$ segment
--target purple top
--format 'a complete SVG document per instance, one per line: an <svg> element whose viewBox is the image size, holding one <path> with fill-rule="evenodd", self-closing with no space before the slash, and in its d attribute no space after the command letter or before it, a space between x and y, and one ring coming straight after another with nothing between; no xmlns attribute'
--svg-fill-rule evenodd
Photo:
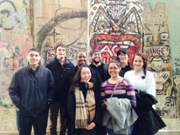
<svg viewBox="0 0 180 135"><path fill-rule="evenodd" d="M128 81L124 79L120 82L119 82L114 92L113 97L121 98L125 98L129 99L131 104L132 108L136 107L136 98L134 89L131 83ZM108 82L110 81L107 80L101 84L101 94L102 100L107 100L105 99L110 98L111 95L116 84L112 84Z"/></svg>

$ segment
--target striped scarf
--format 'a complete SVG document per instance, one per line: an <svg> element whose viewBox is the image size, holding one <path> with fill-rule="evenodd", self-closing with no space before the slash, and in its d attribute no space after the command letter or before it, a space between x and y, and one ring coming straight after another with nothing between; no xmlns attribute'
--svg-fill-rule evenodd
<svg viewBox="0 0 180 135"><path fill-rule="evenodd" d="M94 119L95 113L95 100L94 91L92 90L93 86L93 84L89 82L85 84L87 85L86 86L87 92L86 101L85 101L82 90L80 90L77 86L75 89L76 106L75 123L75 128L86 128L89 122L90 122Z"/></svg>

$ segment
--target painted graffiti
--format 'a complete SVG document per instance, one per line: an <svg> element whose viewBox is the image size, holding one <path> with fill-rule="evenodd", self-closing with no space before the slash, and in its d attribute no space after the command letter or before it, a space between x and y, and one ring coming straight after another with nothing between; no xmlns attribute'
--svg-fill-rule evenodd
<svg viewBox="0 0 180 135"><path fill-rule="evenodd" d="M92 1L91 3L90 16L90 34L91 38L90 43L91 50L98 49L100 49L105 63L109 63L110 60L116 57L116 53L121 47L123 48L127 48L129 51L131 55L130 56L129 62L132 63L132 58L135 53L140 51L142 46L142 14L143 12L142 7L142 3L138 1L118 1L112 0L114 1L105 0L107 1Z"/></svg>
<svg viewBox="0 0 180 135"><path fill-rule="evenodd" d="M1 0L0 3L0 79L0 122L0 130L6 131L15 130L16 130L15 117L14 119L15 113L15 108L12 103L12 102L9 97L8 92L7 90L12 77L13 73L18 70L18 69L27 65L26 56L27 56L27 52L31 46L31 42L29 28L27 19L29 18L27 12L25 5L24 5L26 1L16 1L16 2L12 0Z"/></svg>
<svg viewBox="0 0 180 135"><path fill-rule="evenodd" d="M61 43L67 46L67 55L69 59L74 60L76 55L71 52L77 52L85 48L86 52L87 52L87 39L86 31L87 27L87 1L85 0L80 1L76 0L77 3L77 7L62 8L64 4L67 5L67 3L61 0L59 0L60 5L57 7L53 7L51 8L56 8L55 12L55 16L51 17L52 18L46 17L46 14L43 14L42 19L48 19L48 22L43 24L43 25L37 32L36 48L37 48L41 51L43 56L42 57L43 59L41 63L45 66L53 56L52 55L46 52L50 52L53 48L54 49L57 44ZM86 46L86 47L82 47L80 44L82 41ZM74 3L75 1L68 0L69 3Z"/></svg>
<svg viewBox="0 0 180 135"><path fill-rule="evenodd" d="M155 77L156 81L156 93L158 96L157 100L161 101L162 102L157 104L157 111L161 116L168 117L176 117L175 114L176 110L175 103L176 105L175 99L176 101L176 90L174 86L173 74L171 68L172 70L171 56L169 44L169 38L167 20L166 14L166 10L164 4L160 3L159 2L156 6L156 10L152 11L152 10L148 8L150 7L147 3L144 8L145 9L144 28L145 35L144 38L144 44L143 51L148 57L148 67L153 73ZM158 9L161 8L161 13Z"/></svg>

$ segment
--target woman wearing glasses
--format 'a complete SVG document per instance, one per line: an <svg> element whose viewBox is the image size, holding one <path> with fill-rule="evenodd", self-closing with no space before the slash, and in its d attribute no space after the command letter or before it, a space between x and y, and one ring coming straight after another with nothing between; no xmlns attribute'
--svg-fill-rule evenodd
<svg viewBox="0 0 180 135"><path fill-rule="evenodd" d="M132 108L136 107L136 100L135 93L134 89L129 81L125 80L123 77L119 76L119 73L121 69L121 64L116 60L112 60L108 65L108 70L110 77L110 78L101 84L101 92L102 102L102 106L104 109L103 125L107 127L106 128L108 135L127 135L131 134L131 127L137 118L136 114Z"/></svg>

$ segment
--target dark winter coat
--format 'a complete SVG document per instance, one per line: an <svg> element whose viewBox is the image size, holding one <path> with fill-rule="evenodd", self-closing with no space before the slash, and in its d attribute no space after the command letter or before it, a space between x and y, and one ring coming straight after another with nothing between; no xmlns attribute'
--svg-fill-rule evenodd
<svg viewBox="0 0 180 135"><path fill-rule="evenodd" d="M75 113L76 107L76 101L74 93L74 90L71 89L69 94L68 97L68 106L67 104L68 108L69 120L70 126L68 127L70 127L68 131L68 135L95 135L96 133L96 126L101 124L101 114L102 116L101 107L101 103L100 96L99 87L95 87L94 91L96 107L95 114L95 116L92 122L94 122L96 124L95 128L91 130L81 129L75 129L75 115L76 111ZM80 86L83 92L84 97L86 97L87 92L87 88L86 90L84 83L81 83Z"/></svg>
<svg viewBox="0 0 180 135"><path fill-rule="evenodd" d="M133 70L133 68L128 62L128 65L123 68L122 66L120 73L119 71L119 75L122 77L124 77L124 74L128 71Z"/></svg>
<svg viewBox="0 0 180 135"><path fill-rule="evenodd" d="M17 112L22 115L27 116L33 116L35 117L44 113L47 113L48 109L48 102L51 102L53 98L54 90L54 82L52 74L49 69L46 68L42 66L39 66L35 72L28 66L17 71L14 75L10 84L9 89L8 87L10 97L13 103L17 108Z"/></svg>
<svg viewBox="0 0 180 135"><path fill-rule="evenodd" d="M55 94L53 100L53 102L59 102L65 104L67 100L68 91L66 87L68 87L65 84L65 79L66 75L70 72L70 70L74 68L74 66L67 58L66 61L65 65L63 65L63 68L56 57L55 58L55 59L46 66L52 73L54 79L55 85Z"/></svg>
<svg viewBox="0 0 180 135"><path fill-rule="evenodd" d="M107 65L103 64L105 63L100 63L102 64L97 67L96 67L92 62L89 66L93 69L99 72L100 75L103 82L110 78L110 74L109 76Z"/></svg>
<svg viewBox="0 0 180 135"><path fill-rule="evenodd" d="M133 134L134 135L153 135L161 129L166 126L164 122L163 122L161 118L155 111L152 106L153 105L157 103L157 101L154 96L151 95L146 92L139 91L138 93L136 90L136 99L137 105L135 109L136 112L139 117L138 118L134 125Z"/></svg>

